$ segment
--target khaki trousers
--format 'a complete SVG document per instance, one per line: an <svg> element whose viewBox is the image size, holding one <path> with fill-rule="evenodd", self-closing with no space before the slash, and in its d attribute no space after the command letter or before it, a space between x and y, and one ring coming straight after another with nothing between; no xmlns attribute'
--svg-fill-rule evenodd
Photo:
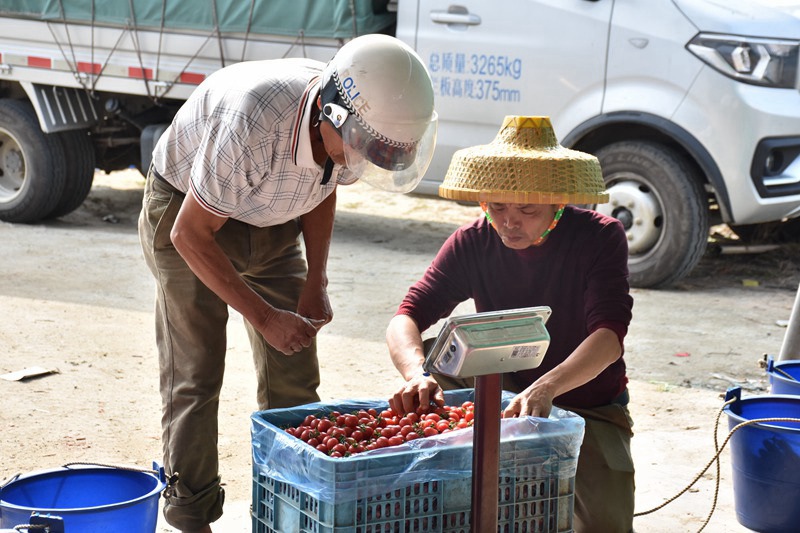
<svg viewBox="0 0 800 533"><path fill-rule="evenodd" d="M634 467L630 446L633 422L627 409L627 391L620 402L589 409L582 409L563 406L558 407L571 411L584 418L585 424L584 438L579 453L575 482L574 533L628 533L633 531L634 499L635 486L634 477ZM474 388L474 378L460 379L435 374L436 380L444 390ZM503 382L503 389L516 394L522 391L510 379Z"/></svg>
<svg viewBox="0 0 800 533"><path fill-rule="evenodd" d="M218 470L218 410L225 363L228 306L196 277L172 245L170 233L184 196L170 185L149 172L138 227L145 261L156 280L155 328L160 370L160 388L162 399L162 441L164 466L170 481L165 491L164 515L169 524L181 530L198 529L221 517L224 495ZM273 227L259 228L229 219L217 234L216 240L248 285L276 308L295 310L304 284L307 271L299 240L299 225L294 221ZM288 407L318 401L319 369L315 344L290 358L271 348L259 333L246 323L252 349L258 386L257 397L258 409ZM247 423L248 413L242 413L242 423Z"/></svg>

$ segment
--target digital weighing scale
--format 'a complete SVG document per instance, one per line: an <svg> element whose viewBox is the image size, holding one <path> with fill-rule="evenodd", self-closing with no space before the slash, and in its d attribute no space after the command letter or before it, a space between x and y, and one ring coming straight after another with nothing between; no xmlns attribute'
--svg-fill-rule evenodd
<svg viewBox="0 0 800 533"><path fill-rule="evenodd" d="M448 318L427 355L423 365L424 371L459 378L475 377L475 415L473 428L472 501L471 530L475 533L497 532L501 398L503 373L531 369L539 366L550 343L550 337L544 325L552 312L549 307L542 306L472 314Z"/></svg>

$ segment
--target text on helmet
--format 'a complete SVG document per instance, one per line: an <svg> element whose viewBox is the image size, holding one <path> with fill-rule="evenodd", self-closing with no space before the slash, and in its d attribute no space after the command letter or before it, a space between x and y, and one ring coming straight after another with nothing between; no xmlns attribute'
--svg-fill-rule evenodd
<svg viewBox="0 0 800 533"><path fill-rule="evenodd" d="M359 98L361 94L356 85L356 83L353 77L348 75L346 70L342 82L342 87L351 104L358 114L362 116L370 110L369 102L363 98Z"/></svg>

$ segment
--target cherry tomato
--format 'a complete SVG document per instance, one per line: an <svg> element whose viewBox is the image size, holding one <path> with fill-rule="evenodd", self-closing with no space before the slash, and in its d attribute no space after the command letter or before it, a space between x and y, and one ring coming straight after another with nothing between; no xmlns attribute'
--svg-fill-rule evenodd
<svg viewBox="0 0 800 533"><path fill-rule="evenodd" d="M434 436L439 434L439 432L435 427L431 426L430 426L423 429L423 434L425 437L429 437Z"/></svg>
<svg viewBox="0 0 800 533"><path fill-rule="evenodd" d="M306 415L298 426L284 428L286 433L306 442L310 446L333 457L347 457L369 450L390 446L396 446L404 442L420 438L433 436L473 425L474 419L474 402L468 401L456 406L439 406L432 404L421 406L414 411L400 416L390 408L379 411L375 409L360 409L356 412L344 413L333 411L325 415Z"/></svg>

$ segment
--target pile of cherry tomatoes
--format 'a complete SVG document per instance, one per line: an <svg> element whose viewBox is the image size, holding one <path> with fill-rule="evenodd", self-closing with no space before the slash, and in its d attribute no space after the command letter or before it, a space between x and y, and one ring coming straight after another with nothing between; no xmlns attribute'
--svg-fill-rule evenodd
<svg viewBox="0 0 800 533"><path fill-rule="evenodd" d="M431 406L403 415L398 415L390 408L379 412L374 409L362 409L357 412L344 414L336 411L321 416L307 415L300 425L286 428L286 432L331 457L346 457L369 450L393 446L416 439L438 435L472 426L474 415L474 402L467 401L458 406Z"/></svg>

